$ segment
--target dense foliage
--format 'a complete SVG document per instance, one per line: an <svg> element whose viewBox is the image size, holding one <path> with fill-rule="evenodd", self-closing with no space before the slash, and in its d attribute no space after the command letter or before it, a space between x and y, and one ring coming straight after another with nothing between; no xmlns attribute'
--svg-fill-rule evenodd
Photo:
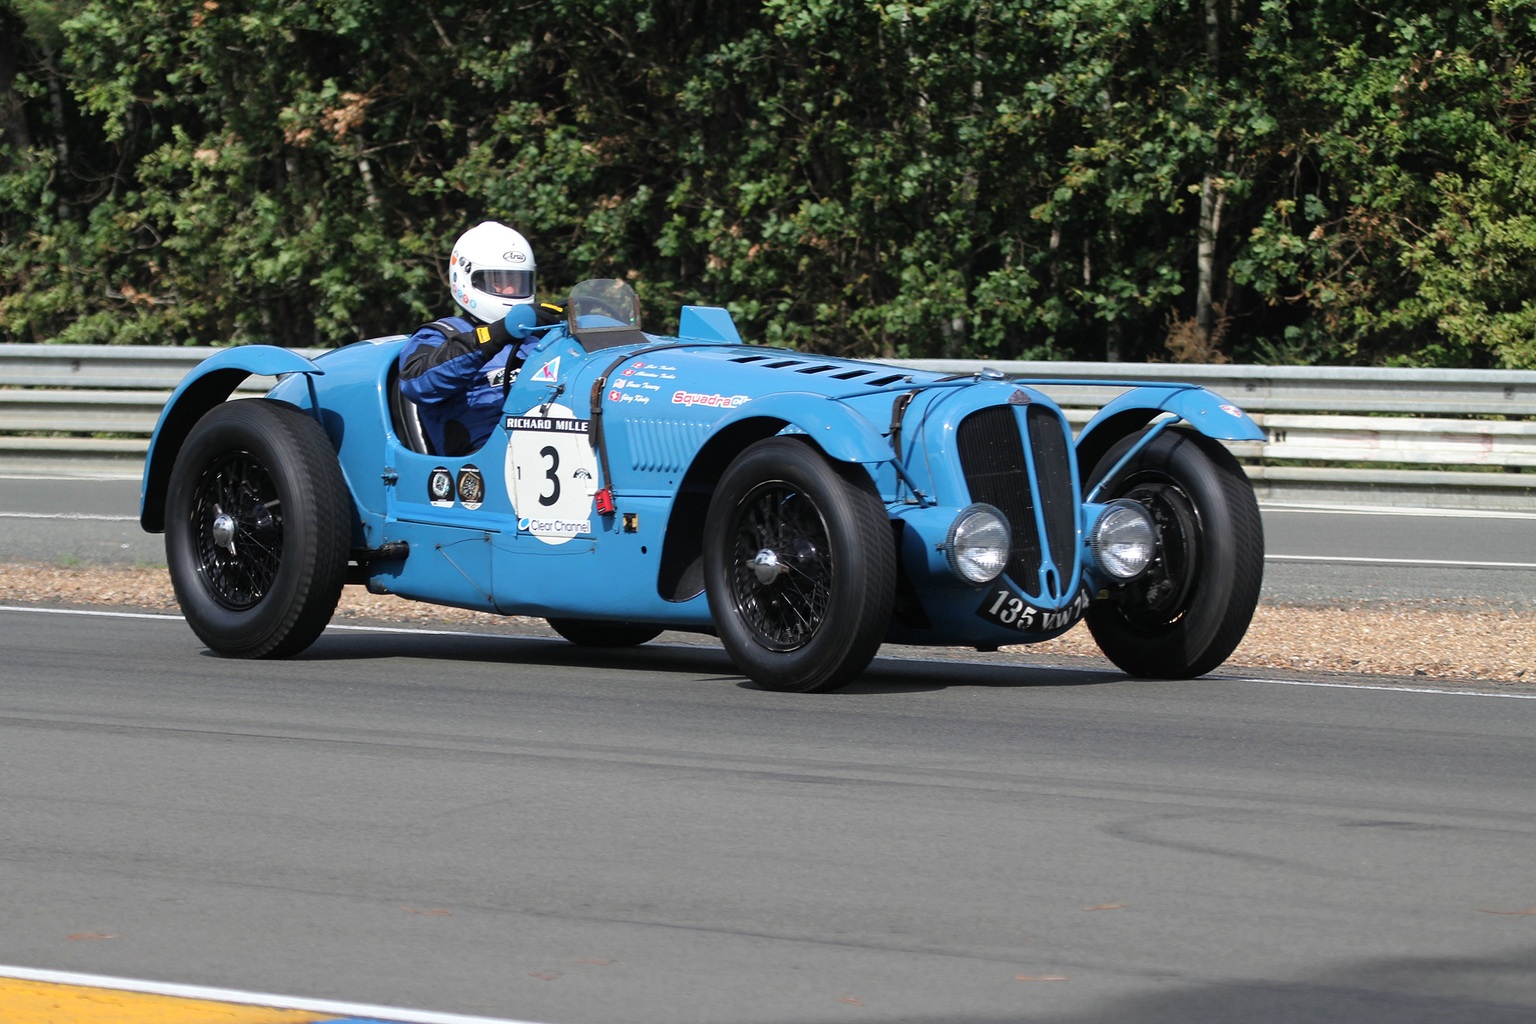
<svg viewBox="0 0 1536 1024"><path fill-rule="evenodd" d="M148 344L256 342L317 346L406 329L445 311L444 258L455 234L485 216L517 225L534 243L549 293L587 276L628 276L639 284L652 324L666 329L680 302L729 305L752 339L859 355L1165 359L1536 367L1536 151L1532 145L1536 0L1497 0L1469 5L1302 0L760 0L492 0L0 0L0 340Z"/></svg>

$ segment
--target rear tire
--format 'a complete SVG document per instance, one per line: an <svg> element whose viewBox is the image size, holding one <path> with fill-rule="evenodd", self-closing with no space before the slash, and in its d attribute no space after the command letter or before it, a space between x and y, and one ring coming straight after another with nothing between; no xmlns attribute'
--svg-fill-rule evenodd
<svg viewBox="0 0 1536 1024"><path fill-rule="evenodd" d="M642 645L656 638L662 631L660 627L624 622L597 621L557 618L548 618L547 622L560 636L579 647L596 648L622 648Z"/></svg>
<svg viewBox="0 0 1536 1024"><path fill-rule="evenodd" d="M352 503L328 436L311 416L286 403L262 398L227 402L207 412L193 428L174 465L166 500L166 547L168 567L177 599L192 630L213 652L234 658L286 657L305 649L320 635L334 612L345 580L351 537Z"/></svg>
<svg viewBox="0 0 1536 1024"><path fill-rule="evenodd" d="M710 503L704 534L705 590L720 639L739 670L765 689L794 692L827 692L845 685L864 670L875 655L889 625L896 584L895 547L886 508L862 466L833 462L805 441L775 436L750 445L726 470Z"/></svg>
<svg viewBox="0 0 1536 1024"><path fill-rule="evenodd" d="M1159 555L1143 577L1111 590L1108 599L1096 602L1086 614L1087 625L1103 653L1129 675L1148 678L1191 678L1209 672L1225 661L1245 635L1261 591L1264 561L1263 527L1253 491L1240 465L1220 443L1188 429L1170 428L1156 437L1124 467L1104 493L1104 499L1123 497L1139 501L1151 513L1159 535ZM1095 468L1089 482L1090 490L1141 436L1135 434L1116 443Z"/></svg>

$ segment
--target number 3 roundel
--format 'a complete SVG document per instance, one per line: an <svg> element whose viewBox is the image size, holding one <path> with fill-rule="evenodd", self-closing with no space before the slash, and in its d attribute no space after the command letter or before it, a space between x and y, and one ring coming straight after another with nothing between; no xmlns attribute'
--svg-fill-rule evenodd
<svg viewBox="0 0 1536 1024"><path fill-rule="evenodd" d="M551 544L561 544L581 534L590 534L592 502L597 486L597 460L589 440L589 421L577 418L569 408L556 404L535 406L522 416L510 417L506 472L512 504L519 519L519 529Z"/></svg>

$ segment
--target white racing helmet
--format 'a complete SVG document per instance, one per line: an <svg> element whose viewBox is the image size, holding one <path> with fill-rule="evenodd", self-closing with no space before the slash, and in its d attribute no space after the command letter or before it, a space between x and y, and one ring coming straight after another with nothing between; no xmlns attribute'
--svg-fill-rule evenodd
<svg viewBox="0 0 1536 1024"><path fill-rule="evenodd" d="M520 233L498 222L488 221L474 226L459 237L451 251L449 272L451 293L454 299L470 316L484 323L491 323L504 317L513 307L534 302L535 274L535 258L530 245Z"/></svg>

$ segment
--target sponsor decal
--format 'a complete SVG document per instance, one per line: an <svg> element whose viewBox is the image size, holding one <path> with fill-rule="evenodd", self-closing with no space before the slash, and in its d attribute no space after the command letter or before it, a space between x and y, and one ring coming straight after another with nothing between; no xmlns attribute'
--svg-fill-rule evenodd
<svg viewBox="0 0 1536 1024"><path fill-rule="evenodd" d="M508 431L534 431L550 433L587 435L590 430L590 420L570 418L559 418L535 415L531 409L529 415L507 417L505 425Z"/></svg>
<svg viewBox="0 0 1536 1024"><path fill-rule="evenodd" d="M439 466L432 470L428 478L428 500L434 507L452 507L455 488L452 473L445 467Z"/></svg>
<svg viewBox="0 0 1536 1024"><path fill-rule="evenodd" d="M624 376L633 376L672 380L676 380L675 367L670 365L654 364L639 360L619 372Z"/></svg>
<svg viewBox="0 0 1536 1024"><path fill-rule="evenodd" d="M719 394L712 394L696 393L679 390L672 393L671 403L687 406L699 406L719 408L735 408L749 401L749 396L743 395L728 396Z"/></svg>
<svg viewBox="0 0 1536 1024"><path fill-rule="evenodd" d="M537 537L549 543L562 543L574 537L591 533L590 519L576 520L568 520L557 518L527 517L519 520L518 525L519 530Z"/></svg>
<svg viewBox="0 0 1536 1024"><path fill-rule="evenodd" d="M456 489L460 501L465 508L472 510L480 508L484 499L484 481L480 470L475 465L466 465L459 473L457 480Z"/></svg>
<svg viewBox="0 0 1536 1024"><path fill-rule="evenodd" d="M1001 582L994 584L976 611L977 615L999 625L1022 632L1048 632L1064 628L1076 622L1086 611L1091 603L1092 597L1087 587L1083 587L1067 606L1058 610L1048 610L1032 605L1009 585Z"/></svg>
<svg viewBox="0 0 1536 1024"><path fill-rule="evenodd" d="M591 533L591 517L598 472L597 458L589 439L590 421L577 418L572 410L557 403L536 405L521 416L508 416L505 423L510 433L506 457L507 491L518 520L519 531L552 545L563 544L574 537Z"/></svg>
<svg viewBox="0 0 1536 1024"><path fill-rule="evenodd" d="M546 383L553 383L558 380L560 369L560 356L542 365L532 378L535 382Z"/></svg>
<svg viewBox="0 0 1536 1024"><path fill-rule="evenodd" d="M1245 414L1242 409L1234 405L1228 404L1223 404L1219 406L1223 411L1234 417L1241 417Z"/></svg>

